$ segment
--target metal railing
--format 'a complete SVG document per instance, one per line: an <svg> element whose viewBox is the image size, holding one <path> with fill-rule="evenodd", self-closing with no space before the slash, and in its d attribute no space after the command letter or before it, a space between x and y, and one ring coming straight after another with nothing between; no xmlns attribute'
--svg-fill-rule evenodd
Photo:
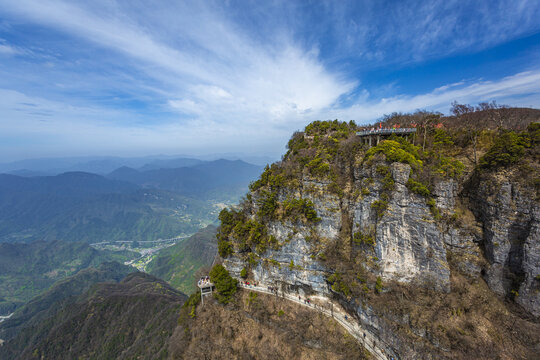
<svg viewBox="0 0 540 360"><path fill-rule="evenodd" d="M377 129L360 131L356 132L357 137L358 136L380 135L401 134L407 134L414 133L418 130L415 128L397 128L395 129Z"/></svg>

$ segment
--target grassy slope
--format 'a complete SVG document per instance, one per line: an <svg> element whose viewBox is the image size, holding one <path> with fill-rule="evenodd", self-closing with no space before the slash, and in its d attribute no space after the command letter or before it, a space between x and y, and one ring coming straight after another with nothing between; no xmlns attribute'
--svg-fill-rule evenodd
<svg viewBox="0 0 540 360"><path fill-rule="evenodd" d="M167 281L174 287L185 293L192 293L195 289L194 282L197 271L204 267L210 266L217 252L217 246L215 238L216 230L216 226L210 225L191 237L173 246L160 251L156 257L147 265L146 271L154 275Z"/></svg>
<svg viewBox="0 0 540 360"><path fill-rule="evenodd" d="M170 342L169 352L174 359L219 359L366 359L365 350L340 326L332 319L301 306L277 297L240 290L226 307L206 298L204 306L199 305L196 311L196 318L183 314L190 311L190 307L182 309L179 323Z"/></svg>

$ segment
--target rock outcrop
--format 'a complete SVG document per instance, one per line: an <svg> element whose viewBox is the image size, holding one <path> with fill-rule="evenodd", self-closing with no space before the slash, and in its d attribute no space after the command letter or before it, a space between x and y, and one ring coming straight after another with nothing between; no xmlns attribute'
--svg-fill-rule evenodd
<svg viewBox="0 0 540 360"><path fill-rule="evenodd" d="M508 171L501 171L496 174L480 175L471 182L470 196L473 211L483 226L483 244L486 258L489 264L485 270L485 278L492 290L499 295L511 297L533 315L540 316L540 280L538 276L540 272L540 207L533 188L525 186L518 181L511 181L512 174Z"/></svg>

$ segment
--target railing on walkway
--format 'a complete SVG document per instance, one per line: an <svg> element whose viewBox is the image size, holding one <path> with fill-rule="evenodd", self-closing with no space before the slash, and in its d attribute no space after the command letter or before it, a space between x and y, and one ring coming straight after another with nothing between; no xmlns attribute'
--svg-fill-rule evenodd
<svg viewBox="0 0 540 360"><path fill-rule="evenodd" d="M335 305L328 299L325 300L332 306L332 310L330 310L317 304L307 303L298 299L298 295L294 295L282 292L268 290L270 286L262 286L246 285L240 281L241 287L250 290L277 296L310 308L331 317L339 323L351 335L363 345L376 359L383 360L394 359L389 353L388 348L386 345L387 350L377 345L382 343L381 339L376 339L375 336L365 329L364 329L357 323L351 323L348 318L341 310L339 305Z"/></svg>
<svg viewBox="0 0 540 360"><path fill-rule="evenodd" d="M416 128L397 128L395 129L381 129L365 130L356 132L357 137L358 136L380 135L402 134L407 134L414 133L416 132Z"/></svg>

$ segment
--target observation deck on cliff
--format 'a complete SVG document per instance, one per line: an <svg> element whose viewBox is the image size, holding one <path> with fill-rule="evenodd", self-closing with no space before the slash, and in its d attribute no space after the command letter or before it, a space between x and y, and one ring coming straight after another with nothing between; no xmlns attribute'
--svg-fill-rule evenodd
<svg viewBox="0 0 540 360"><path fill-rule="evenodd" d="M394 134L397 135L407 135L416 133L416 128L396 128L388 129L380 128L378 129L373 129L360 131L356 132L356 135L362 138L363 143L370 146L377 145L381 140Z"/></svg>
<svg viewBox="0 0 540 360"><path fill-rule="evenodd" d="M214 284L209 280L211 279L207 276L203 277L201 277L198 282L197 285L200 289L201 293L201 300L204 305L204 296L209 295L213 292L214 286Z"/></svg>

